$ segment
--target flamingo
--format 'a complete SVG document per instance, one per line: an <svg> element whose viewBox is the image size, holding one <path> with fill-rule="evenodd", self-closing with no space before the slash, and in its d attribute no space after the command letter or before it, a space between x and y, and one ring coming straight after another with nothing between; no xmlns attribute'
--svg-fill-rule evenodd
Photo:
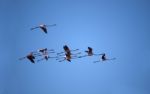
<svg viewBox="0 0 150 94"><path fill-rule="evenodd" d="M88 54L81 56L78 57L80 58L90 56L98 56L102 54L94 54L93 49L92 47L88 47L88 48L85 52Z"/></svg>
<svg viewBox="0 0 150 94"><path fill-rule="evenodd" d="M26 58L32 63L35 63L34 58L35 60L35 57L33 53L31 52L26 56L18 59L21 60L22 60Z"/></svg>
<svg viewBox="0 0 150 94"><path fill-rule="evenodd" d="M106 54L104 53L102 54L101 55L100 60L96 61L94 61L94 63L98 62L111 60L115 60L117 58L109 58L111 59L107 58L106 59Z"/></svg>
<svg viewBox="0 0 150 94"><path fill-rule="evenodd" d="M79 58L77 56L77 54L81 54L81 52L73 54L72 55L71 51L76 51L80 49L70 50L70 48L66 45L63 46L64 52L57 53L58 57L56 60L59 60L59 62L65 61L66 60L70 62L71 62L71 59ZM59 57L59 56L63 56L64 57ZM65 55L62 54L65 53ZM60 60L61 59L63 60Z"/></svg>
<svg viewBox="0 0 150 94"><path fill-rule="evenodd" d="M49 25L43 24L40 25L32 28L30 29L33 30L39 28L45 33L47 34L48 32L47 31L47 27L57 26L56 25L56 24Z"/></svg>

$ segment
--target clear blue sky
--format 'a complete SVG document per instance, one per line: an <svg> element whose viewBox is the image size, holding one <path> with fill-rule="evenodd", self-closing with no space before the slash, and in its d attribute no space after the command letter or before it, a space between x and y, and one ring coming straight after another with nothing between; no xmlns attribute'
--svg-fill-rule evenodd
<svg viewBox="0 0 150 94"><path fill-rule="evenodd" d="M150 94L150 0L36 0L1 0L0 5L0 49L1 53L0 62L0 94ZM52 48L59 52L63 51L62 46L66 44L73 49L79 48L82 51L86 50L88 46L93 47L95 53L105 52L110 58L115 57L118 59L114 61L108 61L104 63L91 63L99 58L94 57L75 59L70 63L66 62L58 62L52 58L48 62L43 61L36 64L31 64L28 60L20 61L18 59L33 50L46 47L50 49ZM48 34L43 34L40 30L30 31L30 27L42 24L40 23L51 24L57 23L57 26L52 28L48 28Z"/></svg>

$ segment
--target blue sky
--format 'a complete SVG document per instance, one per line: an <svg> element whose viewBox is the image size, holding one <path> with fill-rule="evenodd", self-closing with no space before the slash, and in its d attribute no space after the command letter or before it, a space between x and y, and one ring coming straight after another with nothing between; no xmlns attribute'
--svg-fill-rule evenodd
<svg viewBox="0 0 150 94"><path fill-rule="evenodd" d="M0 7L0 27L0 49L1 53L0 62L0 94L149 94L150 92L150 55L150 31L150 1L146 0L75 0L40 0L36 1L32 0L1 0ZM79 48L83 52L89 46L93 48L95 53L100 53L105 52L110 57L116 57L116 61L108 61L104 63L99 63L93 64L92 62L99 59L97 57L88 57L72 60L71 64L67 62L58 62L53 59L32 64L27 60L20 61L17 59L25 55L32 51L41 48L55 49L56 52L62 52L62 47L66 44L73 49ZM57 27L48 28L48 33L47 35L40 31L41 30L30 31L31 27L41 24L41 23L50 24L56 23Z"/></svg>

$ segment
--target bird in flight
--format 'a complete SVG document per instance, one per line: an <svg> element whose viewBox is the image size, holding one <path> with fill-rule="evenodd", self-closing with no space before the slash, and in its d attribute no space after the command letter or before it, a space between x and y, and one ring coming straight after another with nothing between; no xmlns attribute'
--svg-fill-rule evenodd
<svg viewBox="0 0 150 94"><path fill-rule="evenodd" d="M100 60L96 61L93 62L95 63L103 61L114 60L117 58L107 58L105 53L103 53L102 55L101 53Z"/></svg>
<svg viewBox="0 0 150 94"><path fill-rule="evenodd" d="M49 56L50 53L55 53L53 49L48 50L47 48L41 48L43 49L38 49L38 53L39 51L42 55L43 56L45 57L36 61L38 62L44 60L48 60L50 58L58 58L56 56L54 57Z"/></svg>
<svg viewBox="0 0 150 94"><path fill-rule="evenodd" d="M22 60L26 58L32 63L35 63L35 59L34 61L35 57L34 54L32 52L30 53L26 56L18 59L21 60Z"/></svg>
<svg viewBox="0 0 150 94"><path fill-rule="evenodd" d="M96 54L93 52L93 48L89 47L88 48L85 52L86 54L78 57L80 58L90 56L98 56L103 54Z"/></svg>
<svg viewBox="0 0 150 94"><path fill-rule="evenodd" d="M48 33L47 28L48 27L52 27L57 25L55 24L49 25L43 24L39 24L41 25L31 28L31 30L33 30L39 28L45 33L47 34Z"/></svg>
<svg viewBox="0 0 150 94"><path fill-rule="evenodd" d="M71 59L74 59L79 57L77 55L82 53L80 52L76 53L72 53L72 51L78 51L80 49L70 50L70 48L66 45L63 46L64 52L57 53L58 57L56 60L59 60L59 62L65 61L66 60L70 62L71 62ZM62 56L63 56L63 57L62 58Z"/></svg>

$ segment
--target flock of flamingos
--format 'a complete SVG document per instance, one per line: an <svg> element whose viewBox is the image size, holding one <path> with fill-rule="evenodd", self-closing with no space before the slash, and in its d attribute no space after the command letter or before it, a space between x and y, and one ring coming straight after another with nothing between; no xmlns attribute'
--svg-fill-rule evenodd
<svg viewBox="0 0 150 94"><path fill-rule="evenodd" d="M84 51L84 54L83 54L78 50L80 49L71 49L66 45L65 46L64 44L63 49L65 51L61 52L58 53L54 51L56 50L44 48L38 49L36 51L32 51L25 56L18 59L20 60L27 59L32 63L34 63L45 60L47 61L48 59L52 58L58 61L59 62L65 61L65 60L69 62L71 62L72 59L82 58L92 56L99 56L99 59L97 61L93 61L93 63L106 61L110 60L114 60L117 58L107 58L105 53L96 54L93 52L93 48L92 47L88 47L87 50ZM52 27L57 25L55 24L50 25L42 24L41 25L31 28L31 30L34 30L39 28L42 31L47 34L48 32L47 27Z"/></svg>

